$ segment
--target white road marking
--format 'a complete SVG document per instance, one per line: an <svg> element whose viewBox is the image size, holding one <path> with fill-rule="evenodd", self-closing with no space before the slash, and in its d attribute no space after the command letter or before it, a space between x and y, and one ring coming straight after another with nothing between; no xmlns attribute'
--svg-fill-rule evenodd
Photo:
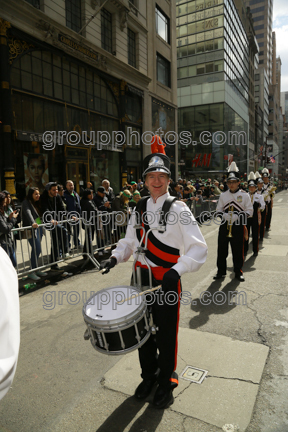
<svg viewBox="0 0 288 432"><path fill-rule="evenodd" d="M276 201L278 202L282 202L283 200L283 198L280 199Z"/></svg>

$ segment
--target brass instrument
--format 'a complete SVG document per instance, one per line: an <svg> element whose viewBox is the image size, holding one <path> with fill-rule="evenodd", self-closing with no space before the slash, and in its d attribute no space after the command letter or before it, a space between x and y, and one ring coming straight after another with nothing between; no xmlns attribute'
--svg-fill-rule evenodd
<svg viewBox="0 0 288 432"><path fill-rule="evenodd" d="M272 199L273 192L278 188L275 186L273 186L264 197L264 201L266 201L266 199L267 199L270 194Z"/></svg>
<svg viewBox="0 0 288 432"><path fill-rule="evenodd" d="M229 232L227 236L228 238L232 238L233 237L232 234L232 228L233 222L232 224L233 216L234 206L232 204L231 209L229 205L228 213L231 212L231 214L230 225L227 220L227 229Z"/></svg>

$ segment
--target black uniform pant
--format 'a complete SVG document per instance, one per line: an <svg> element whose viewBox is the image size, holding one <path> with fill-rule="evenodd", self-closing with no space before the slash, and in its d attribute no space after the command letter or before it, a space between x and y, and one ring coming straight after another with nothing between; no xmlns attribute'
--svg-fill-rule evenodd
<svg viewBox="0 0 288 432"><path fill-rule="evenodd" d="M244 240L244 254L246 254L248 250L249 246L250 229L251 231L252 229L252 240L253 252L256 253L259 251L259 240L260 226L258 223L258 214L256 211L256 213L252 218L248 218L247 224L248 234L248 241Z"/></svg>
<svg viewBox="0 0 288 432"><path fill-rule="evenodd" d="M271 203L272 205L271 200L267 205L267 210L268 208L267 212L266 221L266 229L267 231L270 227L272 216L272 210Z"/></svg>
<svg viewBox="0 0 288 432"><path fill-rule="evenodd" d="M260 234L260 240L263 240L264 235L265 231L266 217L267 205L266 205L264 210L261 213L261 217Z"/></svg>
<svg viewBox="0 0 288 432"><path fill-rule="evenodd" d="M181 283L179 280L177 292L172 290L167 294L162 291L156 291L154 296L150 295L146 295L148 304L152 303L151 310L154 324L157 330L155 335L151 334L150 338L146 342L139 350L139 358L142 371L141 377L145 380L154 379L157 377L158 384L165 389L174 389L178 384L178 377L175 371L177 366L178 331L180 306ZM163 277L153 281L153 287L160 284ZM164 274L168 269L162 269ZM158 270L163 268L157 267Z"/></svg>
<svg viewBox="0 0 288 432"><path fill-rule="evenodd" d="M218 240L217 264L218 270L218 274L225 275L227 268L227 262L228 250L229 242L231 245L232 253L234 269L234 273L238 275L242 273L242 269L244 262L244 225L237 225L233 224L231 232L232 236L231 238L227 237L229 231L227 228L227 221L225 224L221 225L219 229Z"/></svg>

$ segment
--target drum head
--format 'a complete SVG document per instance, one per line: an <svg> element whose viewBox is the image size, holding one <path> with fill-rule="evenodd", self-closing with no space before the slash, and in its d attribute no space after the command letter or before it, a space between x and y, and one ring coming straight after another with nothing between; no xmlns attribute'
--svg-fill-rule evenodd
<svg viewBox="0 0 288 432"><path fill-rule="evenodd" d="M127 301L123 302L128 297L135 296L141 292L139 289L131 286L115 286L102 290L90 297L86 304L84 305L83 310L84 320L94 326L102 328L105 327L113 328L114 325L124 324L132 320L137 318L146 307L144 296L139 296Z"/></svg>

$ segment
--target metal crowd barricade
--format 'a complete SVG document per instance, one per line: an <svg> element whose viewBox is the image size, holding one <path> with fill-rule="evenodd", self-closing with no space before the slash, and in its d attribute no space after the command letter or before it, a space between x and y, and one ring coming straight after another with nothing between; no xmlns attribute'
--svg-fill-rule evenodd
<svg viewBox="0 0 288 432"><path fill-rule="evenodd" d="M94 227L95 233L94 233L92 245L93 245L93 252L101 255L102 253L106 251L107 247L110 248L117 245L118 241L122 238L124 238L126 233L128 220L129 220L129 214L125 210L118 212L98 212L95 221Z"/></svg>
<svg viewBox="0 0 288 432"><path fill-rule="evenodd" d="M204 222L207 226L207 223L210 224L217 207L219 196L215 196L210 199L203 200L199 201L193 200L192 202L191 209L192 213L199 224L202 225Z"/></svg>
<svg viewBox="0 0 288 432"><path fill-rule="evenodd" d="M15 228L11 230L13 237L12 243L13 247L8 248L8 254L15 252L16 261L15 268L19 277L29 276L29 274L38 271L42 271L50 267L65 261L80 257L87 257L97 268L101 267L99 263L91 253L83 250L83 245L89 242L89 233L91 230L91 226L83 224L84 230L80 229L82 218L76 222L71 220L62 221L53 226L52 223L39 225L37 229L30 226ZM9 237L5 235L6 245Z"/></svg>

